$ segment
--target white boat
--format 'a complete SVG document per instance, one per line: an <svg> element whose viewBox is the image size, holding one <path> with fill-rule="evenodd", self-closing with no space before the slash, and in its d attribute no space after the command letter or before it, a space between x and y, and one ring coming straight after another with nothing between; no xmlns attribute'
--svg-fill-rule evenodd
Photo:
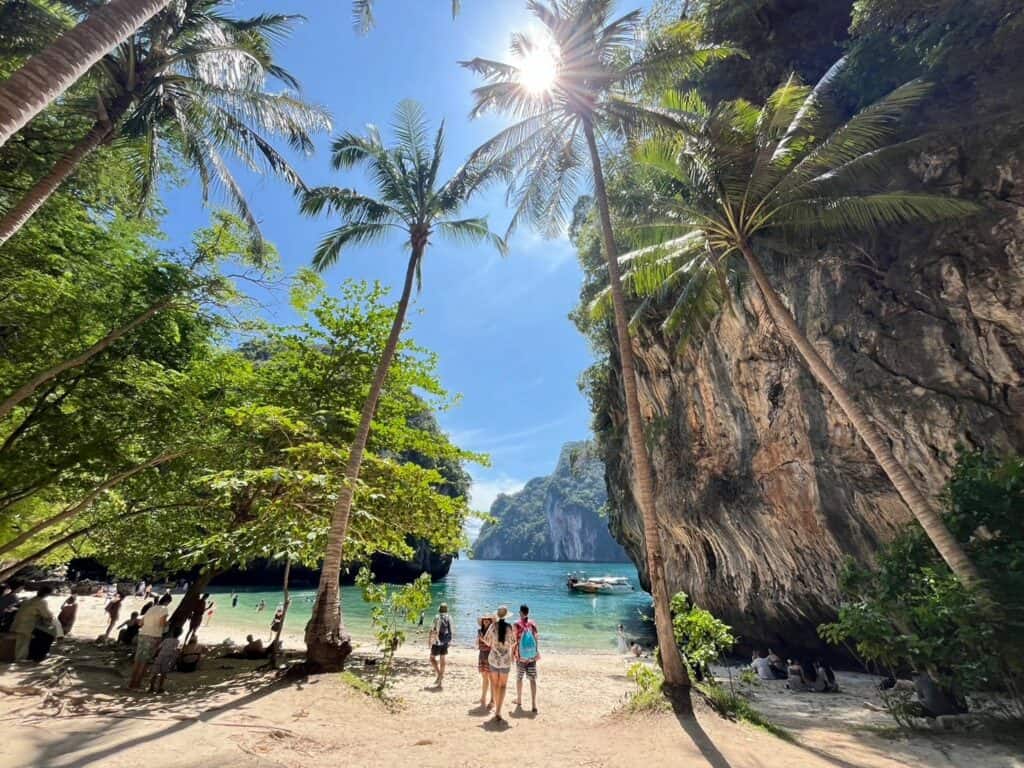
<svg viewBox="0 0 1024 768"><path fill-rule="evenodd" d="M584 574L569 574L567 578L567 586L570 591L588 594L598 594L621 593L634 591L633 586L626 577L609 576L593 577L588 577Z"/></svg>

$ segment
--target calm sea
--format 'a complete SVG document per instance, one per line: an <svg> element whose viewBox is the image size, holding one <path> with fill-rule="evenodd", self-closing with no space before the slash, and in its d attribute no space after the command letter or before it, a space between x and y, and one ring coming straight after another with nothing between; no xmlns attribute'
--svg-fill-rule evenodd
<svg viewBox="0 0 1024 768"><path fill-rule="evenodd" d="M432 585L434 603L426 620L428 624L439 603L447 601L455 626L455 646L471 647L475 642L476 619L482 614L492 613L501 605L506 605L514 615L522 603L529 604L531 617L538 623L542 642L564 650L615 650L616 626L622 622L629 637L651 637L654 628L642 618L651 606L651 597L640 589L635 568L630 564L514 562L459 559L455 561L447 578ZM222 618L232 625L265 634L274 610L281 600L281 591L239 588L238 607L230 607L230 587L219 587L212 590L218 598L213 624ZM626 576L636 589L631 593L600 595L571 594L564 583L569 571L581 571L592 576ZM357 638L370 639L369 609L356 587L342 587L342 606L346 628ZM288 617L288 631L300 633L309 617L314 593L311 589L292 591L293 602ZM260 613L255 611L261 598L266 601L267 611Z"/></svg>

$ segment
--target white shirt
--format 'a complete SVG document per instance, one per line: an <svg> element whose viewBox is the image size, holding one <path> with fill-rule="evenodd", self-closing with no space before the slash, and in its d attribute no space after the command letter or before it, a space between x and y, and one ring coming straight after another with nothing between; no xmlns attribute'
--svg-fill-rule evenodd
<svg viewBox="0 0 1024 768"><path fill-rule="evenodd" d="M775 679L768 657L763 658L759 657L752 661L751 666L756 672L761 680L771 680Z"/></svg>
<svg viewBox="0 0 1024 768"><path fill-rule="evenodd" d="M146 612L142 619L142 625L139 634L151 637L160 637L164 634L165 625L163 620L168 616L168 607L161 605L155 605Z"/></svg>

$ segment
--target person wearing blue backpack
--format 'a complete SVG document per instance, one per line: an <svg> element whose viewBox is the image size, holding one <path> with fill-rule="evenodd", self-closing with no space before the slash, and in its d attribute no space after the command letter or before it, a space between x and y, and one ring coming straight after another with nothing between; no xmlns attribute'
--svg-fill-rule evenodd
<svg viewBox="0 0 1024 768"><path fill-rule="evenodd" d="M531 693L531 711L537 714L537 663L540 657L539 648L539 637L536 624L529 618L529 607L523 603L520 608L520 617L514 626L517 640L515 655L517 666L517 681L516 685L517 693L516 706L522 708L523 679L525 675L529 680Z"/></svg>

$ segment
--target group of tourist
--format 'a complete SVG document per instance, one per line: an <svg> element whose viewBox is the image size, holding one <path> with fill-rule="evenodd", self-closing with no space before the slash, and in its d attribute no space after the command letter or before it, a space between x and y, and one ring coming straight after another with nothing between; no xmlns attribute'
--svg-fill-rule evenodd
<svg viewBox="0 0 1024 768"><path fill-rule="evenodd" d="M504 706L508 677L514 663L516 670L516 708L522 708L524 678L530 681L531 711L537 714L537 665L540 658L538 627L529 615L529 607L523 603L520 607L518 620L513 623L508 622L508 607L500 606L494 615L479 616L476 643L478 654L478 670L481 676L480 706L488 711L494 709L493 722L503 722L502 710ZM454 638L454 627L446 603L441 603L428 635L430 650L430 663L436 676L434 685L439 688L443 685L449 648Z"/></svg>
<svg viewBox="0 0 1024 768"><path fill-rule="evenodd" d="M767 651L763 650L755 651L752 656L751 668L761 680L785 680L787 688L795 692L834 692L839 690L834 671L821 657L814 660L806 659L800 661L792 659L785 661L769 648Z"/></svg>

